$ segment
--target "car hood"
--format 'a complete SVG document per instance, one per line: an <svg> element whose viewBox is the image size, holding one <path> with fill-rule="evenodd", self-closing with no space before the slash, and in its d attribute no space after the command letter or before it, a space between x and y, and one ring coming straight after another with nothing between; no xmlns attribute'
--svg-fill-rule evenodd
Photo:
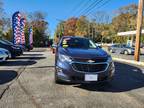
<svg viewBox="0 0 144 108"><path fill-rule="evenodd" d="M61 54L65 54L73 58L86 58L90 59L95 58L101 58L109 56L108 55L105 51L100 48L92 49L84 49L70 48L60 48L60 52Z"/></svg>

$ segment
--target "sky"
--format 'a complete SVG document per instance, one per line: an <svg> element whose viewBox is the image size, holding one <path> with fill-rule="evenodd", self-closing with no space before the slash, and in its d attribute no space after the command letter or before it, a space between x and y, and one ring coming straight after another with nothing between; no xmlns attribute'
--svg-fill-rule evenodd
<svg viewBox="0 0 144 108"><path fill-rule="evenodd" d="M55 32L56 27L60 20L65 20L72 16L77 16L81 14L82 11L86 9L89 5L95 1L99 1L97 0L3 0L5 12L11 17L13 13L17 11L24 12L30 12L41 11L45 13L46 13L46 22L47 20L49 24L49 28L52 36L54 35L54 30ZM110 1L101 7L102 4L97 5L93 10L93 12L98 11L105 11L111 14L115 14L112 12L120 7L125 6L129 4L136 3L137 5L138 1L139 0L109 0ZM108 0L104 0L104 1L108 1ZM100 7L102 8L99 8Z"/></svg>

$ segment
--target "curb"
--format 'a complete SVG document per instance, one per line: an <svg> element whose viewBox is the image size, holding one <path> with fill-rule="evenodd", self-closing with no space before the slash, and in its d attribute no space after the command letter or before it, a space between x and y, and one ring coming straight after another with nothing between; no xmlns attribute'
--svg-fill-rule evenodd
<svg viewBox="0 0 144 108"><path fill-rule="evenodd" d="M113 57L111 58L115 61L126 63L127 63L140 66L144 66L144 62L138 62L133 60L129 60L118 58Z"/></svg>

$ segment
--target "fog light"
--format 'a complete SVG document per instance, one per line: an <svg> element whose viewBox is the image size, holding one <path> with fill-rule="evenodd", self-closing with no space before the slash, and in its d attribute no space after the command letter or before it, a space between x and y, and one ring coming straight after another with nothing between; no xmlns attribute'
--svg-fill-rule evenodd
<svg viewBox="0 0 144 108"><path fill-rule="evenodd" d="M57 71L57 73L62 72L62 69L58 67L56 67Z"/></svg>
<svg viewBox="0 0 144 108"><path fill-rule="evenodd" d="M60 68L59 67L55 68L57 69L57 75L63 77L68 77L62 72L64 71Z"/></svg>

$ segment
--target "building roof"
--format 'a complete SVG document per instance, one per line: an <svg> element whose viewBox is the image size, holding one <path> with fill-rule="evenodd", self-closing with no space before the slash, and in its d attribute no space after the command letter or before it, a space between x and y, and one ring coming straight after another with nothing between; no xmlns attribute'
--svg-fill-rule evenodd
<svg viewBox="0 0 144 108"><path fill-rule="evenodd" d="M117 33L118 36L125 36L136 35L136 29L135 31L131 31L121 32ZM143 29L141 33L144 34L144 30Z"/></svg>

